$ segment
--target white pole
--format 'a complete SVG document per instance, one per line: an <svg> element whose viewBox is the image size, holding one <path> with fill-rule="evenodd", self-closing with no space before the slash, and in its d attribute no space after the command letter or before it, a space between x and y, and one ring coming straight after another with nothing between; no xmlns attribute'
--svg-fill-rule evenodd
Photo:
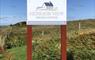
<svg viewBox="0 0 95 60"><path fill-rule="evenodd" d="M79 32L81 28L81 23L79 21Z"/></svg>

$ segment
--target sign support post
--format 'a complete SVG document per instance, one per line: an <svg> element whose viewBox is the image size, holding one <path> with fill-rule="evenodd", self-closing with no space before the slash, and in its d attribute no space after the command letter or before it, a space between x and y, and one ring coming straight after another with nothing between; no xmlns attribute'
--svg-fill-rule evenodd
<svg viewBox="0 0 95 60"><path fill-rule="evenodd" d="M61 60L67 60L67 56L65 55L67 55L66 50L66 42L67 38L66 31L66 25L61 25Z"/></svg>
<svg viewBox="0 0 95 60"><path fill-rule="evenodd" d="M66 31L66 25L62 25L60 26L61 34L61 60L67 60L67 56L65 55L67 55L66 50L66 42L67 38ZM33 26L29 25L27 27L27 60L32 60L32 27Z"/></svg>
<svg viewBox="0 0 95 60"><path fill-rule="evenodd" d="M33 38L32 33L32 26L30 25L61 25L60 29L61 31L61 60L66 60L67 56L66 58L66 38L67 40L66 35L66 27L67 23L66 22L67 18L66 20L67 14L66 15L67 10L66 12L67 6L67 0L43 0L45 1L41 0L27 0L27 26L28 24L27 29L27 35L28 33L27 38L27 60L32 60L32 36Z"/></svg>
<svg viewBox="0 0 95 60"><path fill-rule="evenodd" d="M33 26L29 25L27 27L27 42L26 40L27 44L27 60L32 60L32 27Z"/></svg>

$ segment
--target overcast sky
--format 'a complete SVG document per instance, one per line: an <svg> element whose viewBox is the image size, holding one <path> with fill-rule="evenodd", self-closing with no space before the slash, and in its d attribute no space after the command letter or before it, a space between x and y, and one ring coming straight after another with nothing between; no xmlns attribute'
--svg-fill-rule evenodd
<svg viewBox="0 0 95 60"><path fill-rule="evenodd" d="M26 15L26 10L27 12L26 7L26 1L28 0L0 0L0 25L7 25L16 23L22 21L26 21L27 16ZM68 20L72 20L85 19L95 18L95 0L68 0L67 5L68 3L67 8L67 16Z"/></svg>

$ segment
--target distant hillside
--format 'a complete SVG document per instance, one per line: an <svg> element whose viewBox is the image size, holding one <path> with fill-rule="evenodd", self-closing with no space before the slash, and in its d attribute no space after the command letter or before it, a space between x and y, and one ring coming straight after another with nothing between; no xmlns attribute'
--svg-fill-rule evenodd
<svg viewBox="0 0 95 60"><path fill-rule="evenodd" d="M89 19L85 20L77 20L71 21L67 21L67 24L68 30L78 29L79 25L80 22L80 24L82 29L89 28L95 28L95 19ZM26 26L26 22L24 21L22 22L20 22L13 25L14 26ZM39 26L38 25L33 27L57 27L53 25L54 26L50 25L52 26L41 26L43 25ZM58 25L58 27L59 27L59 26Z"/></svg>
<svg viewBox="0 0 95 60"><path fill-rule="evenodd" d="M95 19L90 19L86 20L80 20L72 21L68 21L68 25L66 26L68 26L68 30L78 30L79 29L79 25L80 23L80 28L83 29L95 28Z"/></svg>
<svg viewBox="0 0 95 60"><path fill-rule="evenodd" d="M24 21L22 22L20 22L13 25L9 25L12 26L19 26L17 27L22 26L26 26L26 22Z"/></svg>
<svg viewBox="0 0 95 60"><path fill-rule="evenodd" d="M89 19L87 20L68 21L67 24L67 36L68 40L67 41L67 48L68 54L72 55L74 59L75 60L95 60L95 19ZM33 46L33 60L38 60L36 59L42 58L44 60L60 60L60 54L61 56L60 49L60 26L50 25L52 26L44 26L46 25L42 26L43 25L39 26L33 26L33 42L32 40ZM25 49L26 41L26 33L27 31L26 26L26 22L24 21L25 22L20 22L13 25L8 26L4 27L6 26L0 28L0 34L4 36L3 30L6 34L8 31L9 35L8 33L5 43L6 47L10 52L14 52L15 54L13 55L17 55L16 57L17 59L15 60L19 60L19 56L23 56L21 58L22 60L26 55L22 53L25 53L25 50L22 50L23 49ZM21 54L20 55L16 52L21 52ZM22 48L21 49L21 50L18 50L18 48ZM80 24L80 28L79 30L79 26Z"/></svg>

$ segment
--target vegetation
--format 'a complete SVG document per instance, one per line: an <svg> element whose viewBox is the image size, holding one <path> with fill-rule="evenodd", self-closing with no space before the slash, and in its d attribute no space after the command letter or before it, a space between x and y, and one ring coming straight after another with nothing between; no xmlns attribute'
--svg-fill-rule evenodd
<svg viewBox="0 0 95 60"><path fill-rule="evenodd" d="M67 45L67 50L68 60L95 60L95 32L95 20L89 19L89 20L73 21L69 21L67 27L67 34L68 38ZM32 55L33 59L34 60L61 60L60 43L60 26L33 26L33 40L32 42L33 46L33 52L32 50L33 57ZM23 23L18 23L14 25L10 25L10 27L1 27L0 29L0 36L3 35L5 36L4 33L1 32L3 30L5 32L9 32L10 29L10 32L7 36L5 40L6 51L1 54L0 55L0 60L26 60L26 29L27 31L26 27L25 22L21 22ZM80 22L80 27L79 25Z"/></svg>
<svg viewBox="0 0 95 60"><path fill-rule="evenodd" d="M74 58L74 60L95 60L95 56L94 58L95 54L95 20L86 20L82 21L77 21L69 22L68 25L68 48L67 50L70 54L71 52ZM81 27L79 30L78 23L81 23ZM72 26L74 27L71 27Z"/></svg>

